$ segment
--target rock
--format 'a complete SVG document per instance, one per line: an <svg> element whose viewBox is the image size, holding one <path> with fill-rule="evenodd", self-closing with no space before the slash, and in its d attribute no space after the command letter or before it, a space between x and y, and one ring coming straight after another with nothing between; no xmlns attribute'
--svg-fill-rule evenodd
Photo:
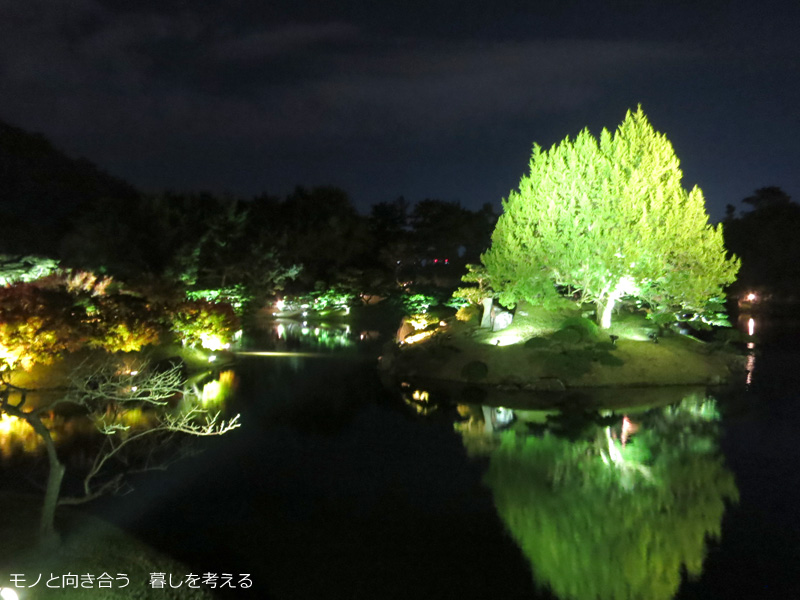
<svg viewBox="0 0 800 600"><path fill-rule="evenodd" d="M507 328L511 323L513 319L513 315L507 311L501 311L494 317L492 329L494 331L498 331Z"/></svg>
<svg viewBox="0 0 800 600"><path fill-rule="evenodd" d="M531 384L532 386L531 391L565 391L566 389L564 382L557 378L543 378Z"/></svg>
<svg viewBox="0 0 800 600"><path fill-rule="evenodd" d="M492 298L485 298L482 302L483 309L480 327L483 328L488 329L491 327L492 307L493 302Z"/></svg>

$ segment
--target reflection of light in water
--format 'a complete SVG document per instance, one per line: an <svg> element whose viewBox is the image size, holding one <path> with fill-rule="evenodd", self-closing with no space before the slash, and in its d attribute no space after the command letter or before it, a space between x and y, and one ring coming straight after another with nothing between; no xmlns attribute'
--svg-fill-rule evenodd
<svg viewBox="0 0 800 600"><path fill-rule="evenodd" d="M203 387L201 393L201 401L205 403L218 397L220 393L221 386L220 381L214 380L206 383Z"/></svg>
<svg viewBox="0 0 800 600"><path fill-rule="evenodd" d="M750 336L754 335L755 327L755 322L753 318L749 318L748 323L748 333Z"/></svg>
<svg viewBox="0 0 800 600"><path fill-rule="evenodd" d="M755 363L755 357L753 354L749 354L747 358L746 367L747 372L746 383L749 386L752 382L752 377L754 369Z"/></svg>
<svg viewBox="0 0 800 600"><path fill-rule="evenodd" d="M747 374L746 379L746 386L750 386L752 382L753 374L755 366L755 342L748 342L747 345L748 352L746 362L746 370ZM750 335L753 335L754 326L754 322L752 318L749 321L748 326Z"/></svg>
<svg viewBox="0 0 800 600"><path fill-rule="evenodd" d="M235 385L235 380L236 376L234 371L227 370L220 373L217 379L209 381L203 385L200 395L200 399L203 405L211 403L218 404L229 397Z"/></svg>
<svg viewBox="0 0 800 600"><path fill-rule="evenodd" d="M437 408L430 401L429 392L424 390L414 390L410 397L406 393L402 394L404 402L415 409L417 413L424 415L428 414Z"/></svg>
<svg viewBox="0 0 800 600"><path fill-rule="evenodd" d="M39 445L40 439L29 424L25 421L13 416L4 413L0 415L0 455L7 456L11 456L15 447L19 447L24 451L28 452L33 450Z"/></svg>
<svg viewBox="0 0 800 600"><path fill-rule="evenodd" d="M349 324L343 328L324 323L312 323L310 326L308 321L285 320L274 325L278 340L289 342L300 342L299 347L317 346L332 349L352 346L356 341L349 339L350 331Z"/></svg>
<svg viewBox="0 0 800 600"><path fill-rule="evenodd" d="M621 433L621 441L623 448L624 448L630 436L638 431L640 425L633 423L626 414L623 418Z"/></svg>

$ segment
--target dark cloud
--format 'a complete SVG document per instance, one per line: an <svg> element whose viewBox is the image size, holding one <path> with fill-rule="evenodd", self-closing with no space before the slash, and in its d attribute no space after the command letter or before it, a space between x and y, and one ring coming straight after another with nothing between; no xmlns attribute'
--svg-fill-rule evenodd
<svg viewBox="0 0 800 600"><path fill-rule="evenodd" d="M34 0L0 4L0 119L47 134L70 153L86 155L105 168L142 186L203 187L246 193L286 189L297 183L339 183L364 203L401 194L437 195L477 202L496 199L517 182L533 140L547 145L583 128L615 127L628 109L641 101L657 126L673 139L692 182L701 183L720 206L762 185L798 186L788 167L800 159L794 143L800 97L797 80L798 52L781 15L770 39L756 9L747 7L748 24L728 10L734 3L714 0L696 12L688 2L673 10L665 1L647 4L619 2L608 13L587 2L454 4L448 8L389 3L373 10L360 3L306 3L291 10L264 3L235 2L224 10L218 2L128 4L109 0Z"/></svg>
<svg viewBox="0 0 800 600"><path fill-rule="evenodd" d="M211 53L215 58L223 60L253 60L278 57L294 51L307 49L322 44L352 39L357 34L357 28L350 24L338 22L328 23L298 23L270 29L251 32L237 36L230 36L226 40L216 43Z"/></svg>

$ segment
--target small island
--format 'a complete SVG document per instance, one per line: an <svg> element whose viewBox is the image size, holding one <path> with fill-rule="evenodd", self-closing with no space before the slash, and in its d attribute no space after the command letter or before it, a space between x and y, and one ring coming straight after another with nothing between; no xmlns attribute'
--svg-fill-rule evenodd
<svg viewBox="0 0 800 600"><path fill-rule="evenodd" d="M629 114L613 134L605 129L597 139L586 130L546 150L534 145L529 172L503 202L503 210L480 265L470 265L463 281L474 285L457 289L452 297L460 306L454 316L427 310L407 317L382 360L383 369L401 379L415 378L471 382L524 391L562 391L569 388L724 384L744 365L730 343L745 340L729 327L724 305L724 288L734 282L741 262L725 250L721 226L710 225L701 189L684 190L679 162L667 137L655 131L640 108Z"/></svg>

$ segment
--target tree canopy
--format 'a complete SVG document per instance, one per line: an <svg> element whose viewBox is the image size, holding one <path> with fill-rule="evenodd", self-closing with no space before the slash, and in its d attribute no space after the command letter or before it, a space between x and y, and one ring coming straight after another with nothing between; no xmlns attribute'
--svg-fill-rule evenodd
<svg viewBox="0 0 800 600"><path fill-rule="evenodd" d="M640 107L636 112L628 111L626 118L613 134L604 128L598 140L586 129L546 150L535 144L530 162L530 171L503 202L503 212L494 231L491 248L482 257L501 302L510 306L521 300L540 302L556 295L558 288L580 293L581 300L596 303L600 324L608 328L615 303L623 297L640 298L657 311L673 308L700 313L711 298L722 296L722 287L733 282L739 266L739 259L726 257L721 227L709 225L703 194L697 186L688 192L681 184L682 174L675 151L665 135L655 131Z"/></svg>
<svg viewBox="0 0 800 600"><path fill-rule="evenodd" d="M800 280L800 238L796 235L800 224L800 206L778 187L771 186L757 189L753 195L742 200L744 204L750 205L752 209L735 216L735 207L731 206L724 222L726 246L742 258L742 268L734 291L739 293L758 289L791 297L796 294Z"/></svg>

